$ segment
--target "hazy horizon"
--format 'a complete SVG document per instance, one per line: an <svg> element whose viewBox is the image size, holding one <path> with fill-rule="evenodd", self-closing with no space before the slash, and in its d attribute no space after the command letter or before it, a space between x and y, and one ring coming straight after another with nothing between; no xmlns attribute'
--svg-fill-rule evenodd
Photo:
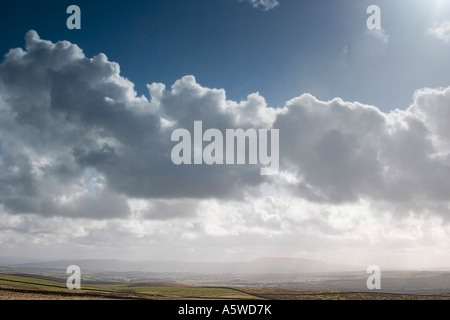
<svg viewBox="0 0 450 320"><path fill-rule="evenodd" d="M88 271L93 270L114 271L139 271L163 273L179 272L184 273L191 273L193 272L206 275L211 274L272 274L319 273L323 274L344 273L356 273L366 274L368 266L363 264L359 265L354 265L342 263L330 263L326 261L310 259L287 257L261 257L253 259L243 260L206 260L202 261L194 260L179 260L175 259L165 260L145 260L105 259L97 258L87 259L84 257L65 259L31 259L24 257L10 257L0 256L0 267L13 270L41 268L46 269L57 269L64 270L71 264L78 264L82 270ZM439 271L450 271L450 266L444 267L398 267L383 265L380 268L382 274L386 272L403 272L417 271L421 272L426 271L434 272Z"/></svg>

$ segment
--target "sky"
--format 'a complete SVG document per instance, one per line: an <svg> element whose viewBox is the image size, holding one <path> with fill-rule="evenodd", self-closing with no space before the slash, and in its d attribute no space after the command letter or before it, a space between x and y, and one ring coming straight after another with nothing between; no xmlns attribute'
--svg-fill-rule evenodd
<svg viewBox="0 0 450 320"><path fill-rule="evenodd" d="M450 267L450 130L450 0L355 1L351 0L265 0L29 1L19 0L3 3L0 12L1 41L0 92L0 256L18 256L34 259L106 258L139 260L240 261L269 256L308 258L360 266L376 265L389 268L427 268ZM194 121L202 121L204 129L275 129L279 131L279 169L276 174L263 176L258 165L175 165L171 159L173 130L183 128L194 134ZM81 29L68 29L66 8L75 3L81 10ZM368 30L369 5L380 7L380 29Z"/></svg>

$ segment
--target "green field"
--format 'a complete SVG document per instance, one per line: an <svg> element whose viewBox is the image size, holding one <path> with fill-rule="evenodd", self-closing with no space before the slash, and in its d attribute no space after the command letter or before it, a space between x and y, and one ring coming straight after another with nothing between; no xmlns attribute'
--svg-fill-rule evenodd
<svg viewBox="0 0 450 320"><path fill-rule="evenodd" d="M230 288L194 287L182 285L175 285L171 283L152 282L146 283L101 284L94 284L82 285L80 290L69 290L65 283L44 279L14 275L0 274L0 299L19 298L36 298L40 299L53 298L70 299L74 298L81 299L148 299L157 300L161 299L166 300L195 299L207 300L210 299L258 299L258 297Z"/></svg>

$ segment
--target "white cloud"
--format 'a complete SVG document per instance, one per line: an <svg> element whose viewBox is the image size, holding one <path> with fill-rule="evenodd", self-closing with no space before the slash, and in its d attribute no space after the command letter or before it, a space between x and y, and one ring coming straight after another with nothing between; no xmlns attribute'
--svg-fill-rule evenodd
<svg viewBox="0 0 450 320"><path fill-rule="evenodd" d="M340 56L345 58L348 57L349 51L349 46L347 45L343 47L340 53Z"/></svg>
<svg viewBox="0 0 450 320"><path fill-rule="evenodd" d="M387 34L386 30L382 28L379 29L367 30L366 29L366 34L373 37L378 40L382 42L384 44L388 44L389 42L389 38L390 38L389 34Z"/></svg>
<svg viewBox="0 0 450 320"><path fill-rule="evenodd" d="M450 42L450 20L446 20L440 23L434 23L433 27L427 30L427 34L447 43L448 42Z"/></svg>
<svg viewBox="0 0 450 320"><path fill-rule="evenodd" d="M198 203L198 215L188 219L160 220L147 220L136 217L99 221L88 219L70 219L58 217L41 218L35 215L14 216L0 213L0 242L3 252L23 252L35 257L49 257L53 259L65 259L77 256L85 258L97 258L101 257L142 260L148 259L211 260L247 260L263 256L277 255L282 256L300 256L333 262L360 265L376 262L383 266L402 266L402 259L414 260L414 266L435 266L446 259L450 246L450 226L437 217L423 217L412 215L400 220L382 210L376 211L370 202L362 201L351 204L329 206L287 196L280 197L250 198L244 203L231 201L203 200ZM423 260L424 253L428 260Z"/></svg>
<svg viewBox="0 0 450 320"><path fill-rule="evenodd" d="M248 0L255 9L260 9L264 11L268 11L273 9L279 5L279 1L277 0Z"/></svg>

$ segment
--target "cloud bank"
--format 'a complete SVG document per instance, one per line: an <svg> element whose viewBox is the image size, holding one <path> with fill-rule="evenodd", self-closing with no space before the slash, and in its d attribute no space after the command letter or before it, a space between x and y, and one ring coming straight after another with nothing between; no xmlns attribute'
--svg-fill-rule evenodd
<svg viewBox="0 0 450 320"><path fill-rule="evenodd" d="M297 197L317 202L342 203L367 199L420 207L428 203L445 207L450 199L449 132L447 124L450 117L450 88L424 89L416 92L413 104L405 110L396 110L387 114L374 107L355 102L346 102L338 98L324 102L307 93L288 101L284 107L276 109L268 106L264 98L257 93L251 94L242 102L227 100L225 90L207 88L200 85L192 75L176 81L169 90L161 82L148 85L150 98L136 96L133 83L120 75L120 67L102 54L87 59L79 47L66 41L55 43L40 39L35 31L26 34L26 49L11 49L0 66L1 116L0 201L8 212L71 216L98 215L102 217L127 215L126 198L160 199L187 198L240 199L247 194L255 194L265 183L284 188ZM254 166L244 165L212 166L205 165L177 166L170 161L170 153L174 143L169 139L174 128L185 128L192 131L194 120L202 120L205 127L223 129L231 128L276 128L280 130L280 156L283 172L291 175L295 182L284 184L276 177L261 177ZM112 207L100 209L106 202Z"/></svg>
<svg viewBox="0 0 450 320"><path fill-rule="evenodd" d="M79 219L72 236L80 240L81 246L109 242L113 229L116 239L130 233L143 239L146 244L181 240L204 248L205 244L237 248L242 242L269 247L277 243L293 247L302 239L314 247L324 243L331 249L343 244L379 241L384 246L400 245L406 239L420 241L448 241L445 235L429 233L449 218L450 190L450 88L422 89L416 92L409 108L384 113L376 107L336 98L330 101L321 101L309 93L293 98L280 108L271 108L260 94L254 92L241 102L227 99L225 90L204 87L191 75L178 80L169 88L160 83L148 84L149 96L137 96L132 82L120 75L120 66L102 54L88 59L77 45L64 41L54 43L41 39L35 31L28 31L24 48L10 49L0 66L0 200L2 216L0 243L12 243L21 239L18 235L44 233L45 226L36 219L41 216L58 226L66 218ZM280 134L280 172L273 176L260 176L258 167L246 165L212 166L203 165L177 166L171 162L171 133L176 128L192 129L195 120L203 120L203 126L220 130L242 128L277 128ZM63 228L52 235L54 244L68 240ZM399 226L390 217L403 219ZM424 226L418 232L413 225Z"/></svg>

